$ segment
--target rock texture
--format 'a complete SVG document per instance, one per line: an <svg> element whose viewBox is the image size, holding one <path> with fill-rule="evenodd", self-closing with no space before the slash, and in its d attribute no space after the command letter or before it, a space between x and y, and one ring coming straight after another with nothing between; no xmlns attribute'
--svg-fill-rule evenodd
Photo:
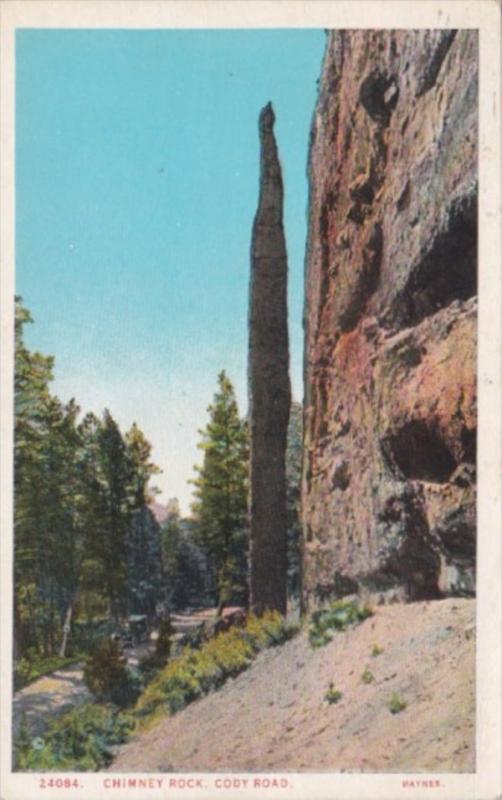
<svg viewBox="0 0 502 800"><path fill-rule="evenodd" d="M290 405L289 354L287 320L287 256L283 225L283 187L281 169L273 129L275 118L270 102L260 113L259 127L261 151L260 196L252 233L249 332L250 473L251 492L250 505L251 567L250 590L251 608L260 615L265 609L276 609L285 615L287 598L287 570L286 557L287 535L286 480L285 456Z"/></svg>
<svg viewBox="0 0 502 800"><path fill-rule="evenodd" d="M306 279L305 416L305 452L302 494L304 534L303 549L304 597L305 605L362 588L412 599L474 593L476 534L475 477L476 459L477 124L477 33L473 31L336 31L329 34L311 140L310 161L310 213Z"/></svg>

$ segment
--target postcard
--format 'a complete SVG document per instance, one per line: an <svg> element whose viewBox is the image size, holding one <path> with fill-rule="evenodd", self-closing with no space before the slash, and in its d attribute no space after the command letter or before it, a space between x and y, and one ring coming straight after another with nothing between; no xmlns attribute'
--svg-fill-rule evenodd
<svg viewBox="0 0 502 800"><path fill-rule="evenodd" d="M1 12L1 390L1 797L10 800L37 798L345 800L420 798L494 800L502 795L501 644L501 223L500 6L495 2L294 0L3 2Z"/></svg>

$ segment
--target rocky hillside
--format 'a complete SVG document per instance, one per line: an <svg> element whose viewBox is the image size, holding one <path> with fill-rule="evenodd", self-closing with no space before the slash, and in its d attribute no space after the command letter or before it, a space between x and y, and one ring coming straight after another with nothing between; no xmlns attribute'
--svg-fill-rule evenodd
<svg viewBox="0 0 502 800"><path fill-rule="evenodd" d="M307 260L305 457L303 481L304 589L307 606L329 595L355 591L360 586L410 599L474 593L475 549L477 202L477 31L422 31L336 31L329 34L311 140L310 163L310 215Z"/></svg>
<svg viewBox="0 0 502 800"><path fill-rule="evenodd" d="M121 748L109 770L117 772L153 771L236 772L296 771L473 772L475 761L475 629L475 600L452 598L440 601L381 606L359 626L337 634L329 644L316 650L309 643L306 629L286 644L262 652L250 668L217 690L137 736ZM331 683L341 695L334 704L325 699Z"/></svg>

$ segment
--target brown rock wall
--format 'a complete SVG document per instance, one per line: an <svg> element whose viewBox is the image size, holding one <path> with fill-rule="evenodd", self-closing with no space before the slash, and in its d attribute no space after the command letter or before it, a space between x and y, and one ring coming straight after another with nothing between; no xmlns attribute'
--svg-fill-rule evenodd
<svg viewBox="0 0 502 800"><path fill-rule="evenodd" d="M310 163L310 212L306 278L305 415L305 453L302 497L304 530L304 595L307 603L363 585L382 592L395 589L410 598L474 591L475 523L477 208L477 39L476 31L337 31L329 34L311 140Z"/></svg>

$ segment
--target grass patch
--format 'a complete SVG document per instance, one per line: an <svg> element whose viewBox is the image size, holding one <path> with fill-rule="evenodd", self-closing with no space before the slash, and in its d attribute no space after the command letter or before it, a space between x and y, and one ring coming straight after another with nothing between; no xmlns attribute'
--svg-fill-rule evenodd
<svg viewBox="0 0 502 800"><path fill-rule="evenodd" d="M379 656L380 655L384 652L383 648L376 644L374 644L371 652L371 656L374 658Z"/></svg>
<svg viewBox="0 0 502 800"><path fill-rule="evenodd" d="M367 606L360 608L357 601L353 600L349 601L341 599L331 604L328 608L315 611L311 616L311 626L309 630L309 642L313 648L321 647L329 643L336 632L345 631L350 626L358 624L374 614Z"/></svg>
<svg viewBox="0 0 502 800"><path fill-rule="evenodd" d="M374 682L375 680L374 676L370 669L366 666L365 670L364 671L361 676L361 678L362 682L366 684L370 684Z"/></svg>
<svg viewBox="0 0 502 800"><path fill-rule="evenodd" d="M267 612L260 618L250 615L245 626L241 628L234 628L218 635L197 649L186 647L179 656L169 661L165 667L157 674L139 698L134 711L140 728L148 727L153 714L156 720L161 714L173 715L199 697L219 687L230 677L234 677L247 668L261 650L288 641L298 630L298 626L288 623L278 612Z"/></svg>
<svg viewBox="0 0 502 800"><path fill-rule="evenodd" d="M57 655L46 657L39 657L32 659L22 658L15 664L14 671L14 691L17 691L32 683L39 678L49 674L64 667L77 663L85 658L85 654L77 654L70 657L61 657Z"/></svg>
<svg viewBox="0 0 502 800"><path fill-rule="evenodd" d="M14 744L14 762L16 770L27 771L96 771L108 765L113 757L110 748L125 741L134 724L131 716L119 711L113 706L88 703L67 713L50 724L44 736L30 739L25 723L21 724L20 730Z"/></svg>
<svg viewBox="0 0 502 800"><path fill-rule="evenodd" d="M331 682L327 691L324 696L324 700L329 704L337 704L341 700L343 695L340 690L334 688L334 684Z"/></svg>
<svg viewBox="0 0 502 800"><path fill-rule="evenodd" d="M398 693L394 692L391 697L388 703L388 708L391 713L394 714L400 713L402 711L407 707L407 703L402 699Z"/></svg>

